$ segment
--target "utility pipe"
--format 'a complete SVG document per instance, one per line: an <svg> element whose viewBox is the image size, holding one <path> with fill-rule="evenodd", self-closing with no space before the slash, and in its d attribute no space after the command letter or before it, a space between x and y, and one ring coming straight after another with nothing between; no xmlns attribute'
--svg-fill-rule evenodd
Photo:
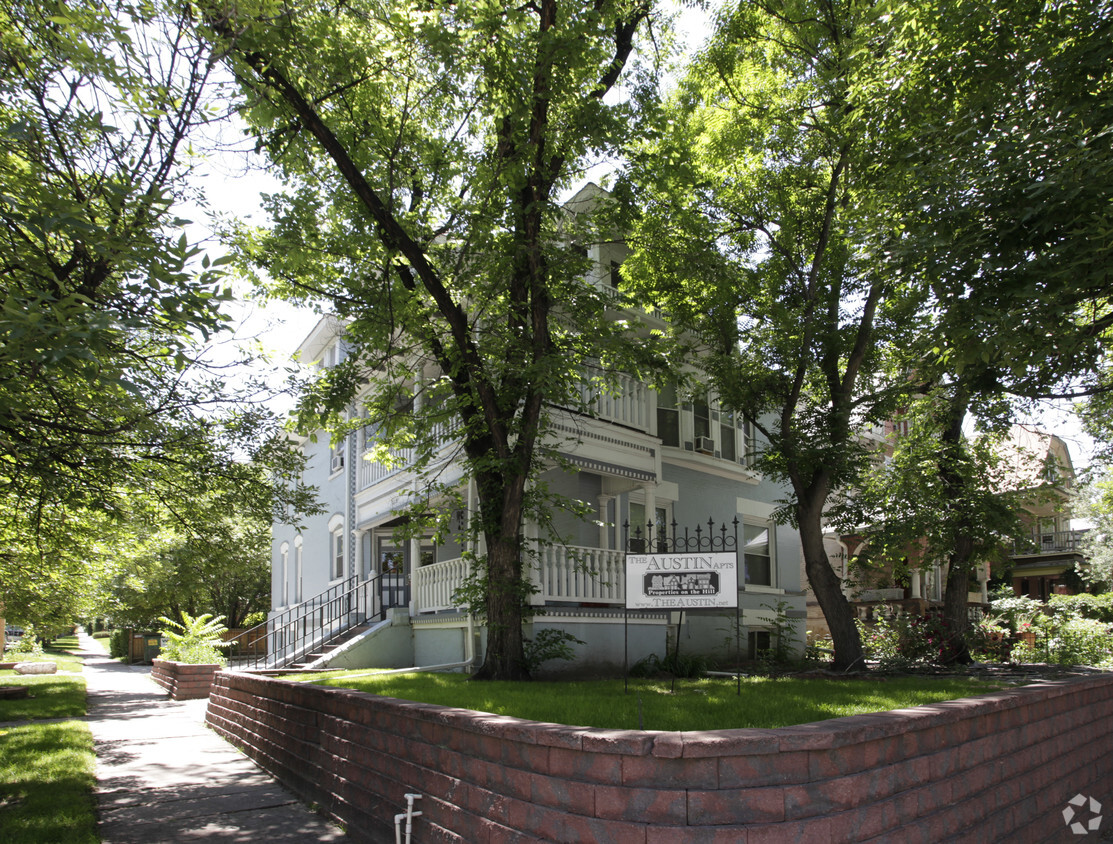
<svg viewBox="0 0 1113 844"><path fill-rule="evenodd" d="M405 798L407 802L406 812L394 815L394 820L396 836L396 844L403 844L401 823L403 819L406 821L404 836L404 844L411 844L413 818L422 815L422 812L413 810L414 799L421 799L422 795L415 793L406 793Z"/></svg>

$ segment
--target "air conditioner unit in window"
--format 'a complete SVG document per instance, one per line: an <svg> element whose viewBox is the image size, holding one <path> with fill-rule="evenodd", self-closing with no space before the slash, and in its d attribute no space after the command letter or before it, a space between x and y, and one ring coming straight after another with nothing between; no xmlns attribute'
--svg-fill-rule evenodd
<svg viewBox="0 0 1113 844"><path fill-rule="evenodd" d="M714 440L710 437L702 436L695 439L695 450L700 453L704 454L713 455L715 448Z"/></svg>
<svg viewBox="0 0 1113 844"><path fill-rule="evenodd" d="M331 471L336 472L341 470L344 465L344 459L342 454L336 454L332 456L331 463Z"/></svg>

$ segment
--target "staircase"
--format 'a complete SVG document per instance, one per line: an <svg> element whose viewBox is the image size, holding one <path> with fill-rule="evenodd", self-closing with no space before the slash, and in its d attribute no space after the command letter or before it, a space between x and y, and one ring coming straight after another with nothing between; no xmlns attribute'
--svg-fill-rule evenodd
<svg viewBox="0 0 1113 844"><path fill-rule="evenodd" d="M310 664L367 629L370 622L384 620L388 609L409 604L409 588L398 589L397 576L376 576L363 581L353 577L274 616L263 623L241 633L227 642L229 670L272 671Z"/></svg>
<svg viewBox="0 0 1113 844"><path fill-rule="evenodd" d="M365 623L354 626L331 638L318 647L313 649L310 653L305 654L301 659L286 666L291 670L302 670L316 667L316 664L348 642L370 629L373 625Z"/></svg>

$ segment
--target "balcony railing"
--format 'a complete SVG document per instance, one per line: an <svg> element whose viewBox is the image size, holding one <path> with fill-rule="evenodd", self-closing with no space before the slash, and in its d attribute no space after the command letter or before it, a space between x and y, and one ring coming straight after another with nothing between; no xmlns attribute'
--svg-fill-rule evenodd
<svg viewBox="0 0 1113 844"><path fill-rule="evenodd" d="M1042 533L1014 539L1012 545L1012 555L1017 556L1031 556L1054 553L1075 552L1079 551L1081 539L1088 532L1084 530L1071 530Z"/></svg>
<svg viewBox="0 0 1113 844"><path fill-rule="evenodd" d="M651 405L651 391L646 384L628 375L615 376L616 381L610 391L601 391L595 377L603 375L600 370L588 369L580 385L581 399L589 409L589 413L596 418L642 431L649 432L653 409Z"/></svg>
<svg viewBox="0 0 1113 844"><path fill-rule="evenodd" d="M534 580L538 588L536 599L543 602L582 602L622 606L624 602L624 565L621 551L575 546L548 546L541 549ZM468 573L467 561L458 558L420 567L413 573L413 592L415 613L427 613L461 608L453 596L463 584Z"/></svg>
<svg viewBox="0 0 1113 844"><path fill-rule="evenodd" d="M364 489L389 477L404 471L414 463L416 450L412 448L391 450L390 465L368 459L369 450L365 450L360 460L359 475L359 489ZM448 424L442 422L434 425L429 435L436 444L437 453L457 441L455 434Z"/></svg>

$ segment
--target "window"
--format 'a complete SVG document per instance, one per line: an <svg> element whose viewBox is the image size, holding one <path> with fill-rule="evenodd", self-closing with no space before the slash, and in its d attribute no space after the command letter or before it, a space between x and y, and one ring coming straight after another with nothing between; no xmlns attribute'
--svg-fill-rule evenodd
<svg viewBox="0 0 1113 844"><path fill-rule="evenodd" d="M711 414L708 399L706 394L694 396L693 401L694 435L697 441L701 438L709 438L711 435Z"/></svg>
<svg viewBox="0 0 1113 844"><path fill-rule="evenodd" d="M720 453L722 458L734 462L736 459L736 443L735 416L733 412L724 410L721 414L720 419Z"/></svg>
<svg viewBox="0 0 1113 844"><path fill-rule="evenodd" d="M677 398L677 387L675 381L663 386L658 395L657 421L658 435L661 439L662 445L680 447L680 416Z"/></svg>
<svg viewBox="0 0 1113 844"><path fill-rule="evenodd" d="M622 285L623 279L620 262L611 260L610 264L609 281L612 288L619 289Z"/></svg>
<svg viewBox="0 0 1113 844"><path fill-rule="evenodd" d="M750 659L757 660L770 653L772 649L771 635L769 631L763 630L750 630L748 633L748 647Z"/></svg>
<svg viewBox="0 0 1113 844"><path fill-rule="evenodd" d="M1055 542L1055 517L1041 517L1039 520L1039 533L1041 546L1045 549L1050 549L1054 548Z"/></svg>
<svg viewBox="0 0 1113 844"><path fill-rule="evenodd" d="M329 522L329 573L330 579L335 580L343 578L345 571L345 556L344 519L342 515L336 514Z"/></svg>
<svg viewBox="0 0 1113 844"><path fill-rule="evenodd" d="M668 507L656 507L653 526L649 525L646 514L646 509L644 503L636 502L629 502L629 538L631 545L630 550L635 553L666 553L668 549ZM647 547L645 542L651 532L655 547Z"/></svg>
<svg viewBox="0 0 1113 844"><path fill-rule="evenodd" d="M343 532L342 529L332 533L332 546L333 570L332 575L333 579L339 579L343 577L344 571L344 543Z"/></svg>
<svg viewBox="0 0 1113 844"><path fill-rule="evenodd" d="M772 568L771 527L767 525L744 524L743 528L745 579L746 585L757 585L772 586Z"/></svg>

